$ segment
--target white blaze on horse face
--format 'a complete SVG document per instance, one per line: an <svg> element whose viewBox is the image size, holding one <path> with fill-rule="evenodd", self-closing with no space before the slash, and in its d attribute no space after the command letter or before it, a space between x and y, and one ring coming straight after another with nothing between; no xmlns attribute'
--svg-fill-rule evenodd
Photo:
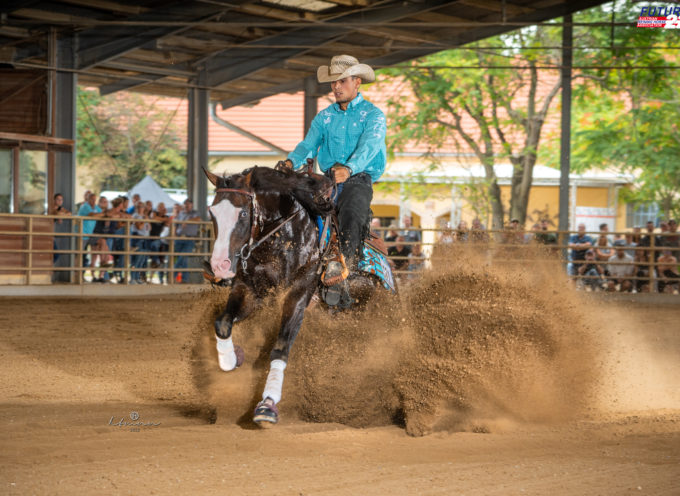
<svg viewBox="0 0 680 496"><path fill-rule="evenodd" d="M235 274L232 268L233 262L230 256L230 249L233 250L233 246L230 246L231 238L232 233L238 222L239 214L242 209L233 205L229 200L225 199L214 205L209 208L216 221L217 225L217 235L211 257L210 262L214 275L222 279L227 279L232 278Z"/></svg>

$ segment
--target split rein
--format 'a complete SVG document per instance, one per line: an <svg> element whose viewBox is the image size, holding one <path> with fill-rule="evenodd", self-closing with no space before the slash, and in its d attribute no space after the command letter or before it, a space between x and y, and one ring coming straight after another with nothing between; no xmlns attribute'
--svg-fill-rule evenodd
<svg viewBox="0 0 680 496"><path fill-rule="evenodd" d="M256 241L254 240L255 236L255 232L257 225L255 221L255 194L251 191L243 189L227 188L217 188L216 193L228 192L241 194L249 197L251 204L251 233L250 238L247 244L244 244L239 253L243 270L246 270L247 266L247 261L255 249L280 230L300 212L300 209L295 210L292 214L282 221L271 231Z"/></svg>

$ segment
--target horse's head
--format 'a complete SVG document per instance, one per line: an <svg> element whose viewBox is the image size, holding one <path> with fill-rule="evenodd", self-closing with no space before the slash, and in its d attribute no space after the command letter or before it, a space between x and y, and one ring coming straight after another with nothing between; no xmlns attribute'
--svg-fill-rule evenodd
<svg viewBox="0 0 680 496"><path fill-rule="evenodd" d="M250 187L248 174L237 174L226 177L220 177L205 170L208 180L216 187L216 193L213 203L209 208L215 235L215 242L210 261L214 275L222 279L228 279L235 276L235 260L242 248L250 239L254 222L254 192Z"/></svg>

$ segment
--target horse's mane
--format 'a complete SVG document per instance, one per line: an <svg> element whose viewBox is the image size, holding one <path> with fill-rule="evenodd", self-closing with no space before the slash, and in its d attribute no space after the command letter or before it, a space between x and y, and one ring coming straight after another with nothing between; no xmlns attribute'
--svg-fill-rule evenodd
<svg viewBox="0 0 680 496"><path fill-rule="evenodd" d="M329 196L332 185L331 180L324 176L316 174L308 175L295 172L289 169L278 170L266 167L253 167L242 172L243 177L250 175L250 187L256 192L274 192L284 195L289 195L296 199L309 213L312 217L329 215L333 209L333 204Z"/></svg>

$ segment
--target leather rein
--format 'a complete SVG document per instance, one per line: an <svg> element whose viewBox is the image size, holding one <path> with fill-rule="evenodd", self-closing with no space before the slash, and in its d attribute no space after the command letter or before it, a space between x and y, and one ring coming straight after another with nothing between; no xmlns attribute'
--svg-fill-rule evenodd
<svg viewBox="0 0 680 496"><path fill-rule="evenodd" d="M248 243L243 245L239 253L243 270L247 269L247 260L255 249L280 230L300 212L300 209L295 210L293 213L279 223L275 228L259 239L255 241L255 235L257 227L255 220L255 196L254 192L243 189L227 188L217 188L215 193L237 193L249 197L251 204L251 234Z"/></svg>

